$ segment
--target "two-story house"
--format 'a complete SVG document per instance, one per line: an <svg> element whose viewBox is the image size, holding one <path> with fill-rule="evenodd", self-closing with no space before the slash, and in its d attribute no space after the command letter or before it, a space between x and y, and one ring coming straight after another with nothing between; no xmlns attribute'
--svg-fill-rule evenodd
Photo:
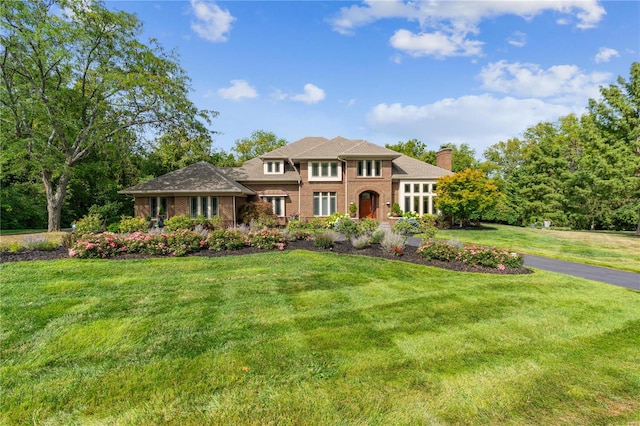
<svg viewBox="0 0 640 426"><path fill-rule="evenodd" d="M238 210L246 203L260 199L271 203L281 225L289 217L295 215L303 219L328 216L336 212L349 213L349 206L354 203L357 207L356 216L374 218L382 222L387 220L393 203L397 202L404 211L414 211L422 214L435 212L434 203L437 178L451 173L451 149L444 149L438 152L438 166L431 165L363 140L351 140L339 137L330 140L322 137L307 137L248 161L238 168L219 168L205 162L196 163L120 192L135 196L135 216L147 216L188 214L193 217L203 215L208 218L218 214L227 226L237 223Z"/></svg>

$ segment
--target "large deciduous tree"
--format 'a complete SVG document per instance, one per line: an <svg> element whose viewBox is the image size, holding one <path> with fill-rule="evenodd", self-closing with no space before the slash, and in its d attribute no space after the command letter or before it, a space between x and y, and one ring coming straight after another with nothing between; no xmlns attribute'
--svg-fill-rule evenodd
<svg viewBox="0 0 640 426"><path fill-rule="evenodd" d="M636 234L640 236L640 62L634 62L631 66L629 82L620 76L616 83L600 89L601 100L590 100L589 109L601 133L601 137L597 139L592 153L594 157L593 166L607 169L606 180L614 179L615 187L633 198L630 210L635 210L638 220Z"/></svg>
<svg viewBox="0 0 640 426"><path fill-rule="evenodd" d="M255 158L268 152L284 146L288 143L285 139L276 137L275 133L262 130L257 130L252 133L251 137L241 139L236 141L232 151L237 154L236 159L237 163L241 164L253 158Z"/></svg>
<svg viewBox="0 0 640 426"><path fill-rule="evenodd" d="M49 231L61 229L61 210L74 167L98 148L114 143L125 132L135 131L142 135L179 126L204 134L208 133L205 126L215 114L207 111L199 111L188 99L189 79L178 63L175 54L166 52L153 40L146 44L140 42L141 24L131 13L109 11L100 1L47 0L3 2L1 6L0 61L1 80L0 97L2 127L3 161L20 160L25 168L42 180L46 194Z"/></svg>
<svg viewBox="0 0 640 426"><path fill-rule="evenodd" d="M494 181L487 178L483 171L477 170L467 169L451 175L445 176L438 179L437 190L437 197L435 203L436 207L446 216L459 220L461 228L466 221L479 221L484 213L495 206L503 196Z"/></svg>

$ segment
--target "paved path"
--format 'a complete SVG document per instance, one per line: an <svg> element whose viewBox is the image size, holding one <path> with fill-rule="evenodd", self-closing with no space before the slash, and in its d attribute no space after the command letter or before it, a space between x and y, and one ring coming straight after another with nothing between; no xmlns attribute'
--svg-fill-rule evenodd
<svg viewBox="0 0 640 426"><path fill-rule="evenodd" d="M524 265L528 267L589 279L615 285L640 291L640 274L612 269L559 260L531 255L524 255ZM411 237L407 241L407 245L419 246L421 240L417 238Z"/></svg>

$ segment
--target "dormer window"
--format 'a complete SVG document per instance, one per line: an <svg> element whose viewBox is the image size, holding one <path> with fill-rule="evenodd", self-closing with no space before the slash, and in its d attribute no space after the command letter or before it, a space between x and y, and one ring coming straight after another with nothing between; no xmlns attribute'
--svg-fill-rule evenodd
<svg viewBox="0 0 640 426"><path fill-rule="evenodd" d="M283 174L284 172L284 161L280 160L273 161L269 160L271 161L265 161L264 164L264 173L267 174Z"/></svg>
<svg viewBox="0 0 640 426"><path fill-rule="evenodd" d="M342 168L340 162L309 162L309 181L341 181Z"/></svg>
<svg viewBox="0 0 640 426"><path fill-rule="evenodd" d="M382 173L382 164L381 160L359 160L357 163L357 177L381 177Z"/></svg>

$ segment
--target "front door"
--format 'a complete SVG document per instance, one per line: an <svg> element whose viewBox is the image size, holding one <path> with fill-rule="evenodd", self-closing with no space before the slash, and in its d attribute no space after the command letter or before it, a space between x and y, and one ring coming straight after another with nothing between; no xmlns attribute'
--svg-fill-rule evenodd
<svg viewBox="0 0 640 426"><path fill-rule="evenodd" d="M359 204L359 218L376 218L375 205L375 195L369 192L364 192L360 195Z"/></svg>

